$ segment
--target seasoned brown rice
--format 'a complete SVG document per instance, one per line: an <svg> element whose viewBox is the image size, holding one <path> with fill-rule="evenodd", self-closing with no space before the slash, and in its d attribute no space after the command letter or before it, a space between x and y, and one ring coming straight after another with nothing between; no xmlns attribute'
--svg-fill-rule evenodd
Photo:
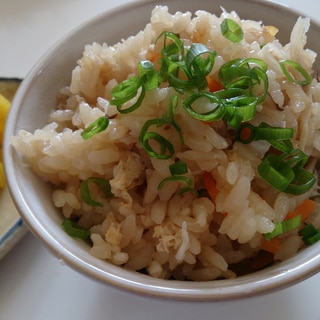
<svg viewBox="0 0 320 320"><path fill-rule="evenodd" d="M46 126L32 133L22 130L12 139L12 143L19 152L25 156L35 173L53 185L52 199L65 218L76 220L81 227L90 230L91 252L97 258L160 278L188 279L200 281L234 277L255 270L250 263L260 254L265 235L273 231L276 222L280 222L304 200L318 195L317 183L303 195L294 195L274 190L257 173L258 167L270 147L264 140L246 145L234 140L227 125L222 121L207 124L191 117L181 108L176 108L175 114L183 135L183 144L173 128L159 128L159 133L170 139L175 151L174 157L165 160L148 157L137 141L141 128L147 120L166 114L170 97L177 92L173 89L165 86L149 91L138 110L122 115L110 101L112 97L110 91L119 83L137 72L138 61L152 59L157 52L156 39L164 30L177 34L188 43L202 43L217 54L210 76L215 77L223 63L238 58L258 58L267 62L269 86L267 98L257 109L257 114L251 122L256 125L264 121L273 126L294 128L294 144L310 157L308 169L312 171L320 154L320 84L315 79L305 87L286 80L278 62L284 59L295 60L311 75L316 54L305 48L309 23L308 18L299 18L294 26L289 44L282 44L276 39L277 30L275 26L264 26L262 22L241 19L236 12L222 12L220 16L203 11L170 14L166 6L158 6L153 9L150 22L140 33L114 45L94 43L85 47L82 57L73 71L70 86L61 89L56 110L51 113ZM192 179L194 188L199 192L198 196L191 192L179 194L180 182L167 183L158 191L159 183L170 174L169 166L177 160L183 161L188 167L187 176ZM92 206L83 201L80 191L81 182L91 177L100 177L110 182L113 198L105 199L96 185L92 184L91 192L104 206ZM279 236L280 248L272 257L272 261L280 261L294 255L304 244L297 228ZM240 25L244 33L243 41L232 43L221 34L220 25L225 18L231 18ZM109 128L87 140L82 138L81 132L98 118L109 117ZM206 193L202 179L203 172L209 172L216 183L218 193L214 202ZM304 224L311 222L320 229L320 216L318 206Z"/></svg>

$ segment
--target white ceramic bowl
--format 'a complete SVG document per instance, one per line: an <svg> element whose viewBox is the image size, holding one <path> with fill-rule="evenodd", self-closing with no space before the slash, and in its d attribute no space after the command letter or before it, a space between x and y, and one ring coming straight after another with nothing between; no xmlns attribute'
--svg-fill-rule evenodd
<svg viewBox="0 0 320 320"><path fill-rule="evenodd" d="M59 89L70 82L71 72L82 53L84 45L94 42L116 43L121 39L135 34L145 26L149 19L151 11L156 4L168 5L170 12L202 9L219 14L222 7L229 11L234 10L243 18L262 21L266 24L276 24L280 31L278 37L284 42L289 42L289 34L300 13L274 3L263 0L222 0L218 1L198 0L189 0L159 1L142 1L104 13L78 28L50 49L29 73L21 85L12 105L6 126L4 147L5 153L4 158L9 187L16 205L28 227L56 256L77 270L102 282L132 292L159 298L206 301L225 300L250 296L292 285L320 271L320 242L303 250L291 259L258 272L231 280L221 280L209 282L190 282L159 280L109 264L90 255L88 244L71 238L61 228L62 215L53 205L50 196L50 187L33 174L29 169L21 164L21 160L10 146L10 136L15 135L20 128L31 131L44 125L51 109L56 103L56 95ZM308 47L320 53L320 25L312 21L311 27L308 33Z"/></svg>

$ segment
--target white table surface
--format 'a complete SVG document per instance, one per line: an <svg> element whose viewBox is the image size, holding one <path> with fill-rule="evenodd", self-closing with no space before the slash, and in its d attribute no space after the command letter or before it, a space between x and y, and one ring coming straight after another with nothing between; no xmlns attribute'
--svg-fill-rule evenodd
<svg viewBox="0 0 320 320"><path fill-rule="evenodd" d="M0 261L0 320L7 320L66 320L102 319L109 320L162 319L189 320L198 318L202 320L208 319L267 320L320 320L320 273L294 286L274 293L239 301L198 304L175 303L167 301L155 301L121 292L87 278L62 263L48 252L29 232L8 255ZM100 12L128 2L127 0L0 0L0 77L23 77L47 49L69 31L83 22ZM278 0L278 2L297 9L306 15L320 20L320 2L316 0Z"/></svg>

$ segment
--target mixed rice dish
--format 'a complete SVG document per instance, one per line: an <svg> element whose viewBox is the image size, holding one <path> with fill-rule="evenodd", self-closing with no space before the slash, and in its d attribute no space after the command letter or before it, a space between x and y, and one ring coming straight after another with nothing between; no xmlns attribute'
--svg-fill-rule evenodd
<svg viewBox="0 0 320 320"><path fill-rule="evenodd" d="M220 16L205 11L169 13L167 6L156 6L152 12L150 21L141 32L114 45L94 43L86 46L72 73L71 83L59 92L57 105L50 115L47 125L32 132L21 130L12 139L13 146L26 160L36 174L53 186L52 201L64 217L62 226L70 235L88 242L92 256L157 278L202 281L235 277L252 272L286 259L320 239L320 223L317 167L320 154L320 85L314 70L316 53L306 48L309 19L300 17L293 28L289 44L282 44L277 38L277 28L258 21L244 20L234 12L222 11Z"/></svg>

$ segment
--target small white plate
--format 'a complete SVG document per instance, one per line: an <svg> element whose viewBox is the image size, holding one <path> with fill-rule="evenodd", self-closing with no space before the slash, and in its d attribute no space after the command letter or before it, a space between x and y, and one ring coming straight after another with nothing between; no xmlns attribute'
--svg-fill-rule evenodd
<svg viewBox="0 0 320 320"><path fill-rule="evenodd" d="M27 228L18 213L12 200L9 192L6 186L3 190L0 190L0 259L2 259L22 238L27 232Z"/></svg>

